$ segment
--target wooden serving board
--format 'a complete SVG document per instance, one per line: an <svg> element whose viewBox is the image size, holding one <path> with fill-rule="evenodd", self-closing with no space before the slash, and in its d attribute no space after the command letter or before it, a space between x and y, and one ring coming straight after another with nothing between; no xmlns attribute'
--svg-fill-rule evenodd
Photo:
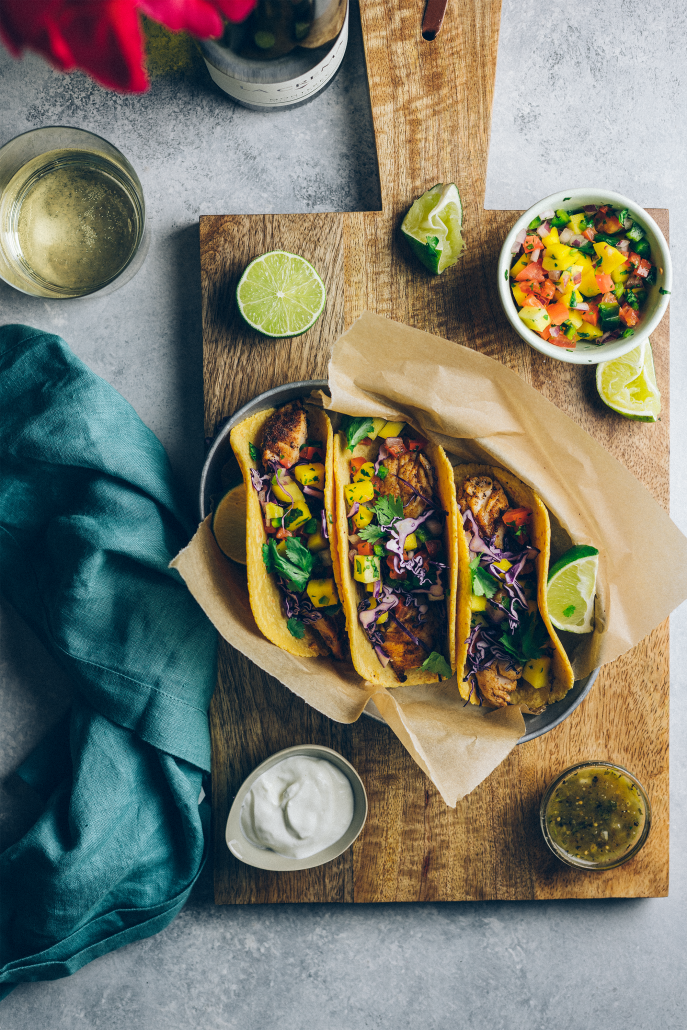
<svg viewBox="0 0 687 1030"><path fill-rule="evenodd" d="M363 717L351 727L335 724L312 709L226 644L221 644L218 685L211 708L216 903L414 901L664 896L668 890L668 622L601 673L589 697L564 723L546 735L519 747L455 810L450 809L386 726ZM626 465L667 509L668 505L668 318L651 339L664 406L662 421L653 426L627 421L604 408L596 394L593 368L554 362L529 349L510 328L499 306L495 272L500 243L520 212L487 212L482 208L501 0L451 0L440 36L433 44L421 39L423 0L360 0L383 200L382 212L202 217L201 227L206 433L211 436L219 421L261 391L288 381L325 377L331 345L362 311L368 309L477 349L503 362L575 419ZM258 871L235 860L224 843L224 828L233 796L246 775L264 758L282 748L307 741L332 746L351 761L364 779L371 808L366 826L354 847L334 862L315 870L283 874ZM613 760L632 769L648 789L653 805L653 827L648 843L635 860L610 872L592 874L568 869L550 855L538 830L538 805L546 786L564 767L589 758ZM271 249L295 250L313 263L327 284L326 312L312 330L297 340L269 341L247 331L235 310L234 293L239 275L252 258ZM456 181L463 199L466 252L456 268L432 278L411 258L396 230L411 201L435 183ZM667 211L651 212L667 236Z"/></svg>

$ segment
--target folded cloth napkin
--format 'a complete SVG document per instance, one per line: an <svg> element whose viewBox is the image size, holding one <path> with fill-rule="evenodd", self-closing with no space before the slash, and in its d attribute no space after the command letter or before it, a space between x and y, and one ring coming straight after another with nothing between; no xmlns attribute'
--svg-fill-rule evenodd
<svg viewBox="0 0 687 1030"><path fill-rule="evenodd" d="M121 396L80 361L59 337L20 325L0 326L0 589L74 681L78 697L65 724L57 728L18 772L46 796L46 810L25 837L0 855L0 998L20 982L58 978L72 973L97 956L162 930L182 908L200 871L205 854L203 805L199 806L203 772L211 768L207 710L215 682L216 632L169 563L194 530L175 499L170 466L161 444Z"/></svg>

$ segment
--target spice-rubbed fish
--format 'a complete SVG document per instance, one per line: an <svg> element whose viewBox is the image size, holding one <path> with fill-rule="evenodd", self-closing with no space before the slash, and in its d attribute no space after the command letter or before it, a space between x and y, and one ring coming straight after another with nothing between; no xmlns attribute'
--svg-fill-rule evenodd
<svg viewBox="0 0 687 1030"><path fill-rule="evenodd" d="M366 680L391 686L431 682L451 675L454 650L456 546L456 504L450 464L441 448L425 440L403 423L389 423L382 419L350 418L335 439L335 473L337 492L337 536L340 559L340 579L354 666Z"/></svg>
<svg viewBox="0 0 687 1030"><path fill-rule="evenodd" d="M249 599L256 622L266 637L284 649L301 657L331 656L342 661L349 656L345 619L339 599L338 566L334 527L334 489L332 465L332 430L328 417L320 408L306 407L297 400L245 420L232 431L231 444L243 472L247 495L246 545Z"/></svg>

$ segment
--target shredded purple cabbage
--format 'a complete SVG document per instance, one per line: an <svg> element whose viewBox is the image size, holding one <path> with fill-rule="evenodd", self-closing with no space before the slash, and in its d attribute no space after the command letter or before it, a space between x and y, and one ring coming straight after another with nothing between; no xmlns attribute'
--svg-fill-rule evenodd
<svg viewBox="0 0 687 1030"><path fill-rule="evenodd" d="M283 595L285 610L288 618L298 619L303 622L313 623L322 618L321 614L314 606L307 593L299 594L287 589L284 585L281 579L283 590Z"/></svg>

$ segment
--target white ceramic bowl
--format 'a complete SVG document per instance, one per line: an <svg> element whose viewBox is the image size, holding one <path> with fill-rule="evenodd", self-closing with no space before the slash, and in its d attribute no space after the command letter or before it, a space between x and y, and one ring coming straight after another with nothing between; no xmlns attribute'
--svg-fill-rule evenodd
<svg viewBox="0 0 687 1030"><path fill-rule="evenodd" d="M233 802L226 825L226 838L227 846L234 856L245 863L261 869L281 872L300 870L320 866L335 859L351 846L360 833L366 820L368 807L366 794L362 780L353 766L336 751L321 745L300 745L285 749L273 755L258 766L242 784ZM301 756L328 760L348 778L354 795L354 811L350 825L340 839L325 849L307 858L295 859L253 845L243 834L240 823L240 814L244 799L257 779L270 768L287 758Z"/></svg>
<svg viewBox="0 0 687 1030"><path fill-rule="evenodd" d="M505 239L498 260L497 282L500 297L506 316L517 333L534 349L557 360L580 364L594 364L616 358L630 351L647 338L660 322L668 305L672 282L672 268L668 245L658 226L645 210L626 197L607 190L578 188L558 192L536 203L518 219ZM578 341L575 350L568 350L553 345L525 326L518 314L518 309L510 287L509 272L513 258L511 250L516 237L540 212L555 209L574 210L592 204L609 204L617 208L627 208L632 218L637 220L645 231L651 250L652 261L657 267L657 281L649 290L647 300L641 312L641 320L632 337L617 339L598 345Z"/></svg>

